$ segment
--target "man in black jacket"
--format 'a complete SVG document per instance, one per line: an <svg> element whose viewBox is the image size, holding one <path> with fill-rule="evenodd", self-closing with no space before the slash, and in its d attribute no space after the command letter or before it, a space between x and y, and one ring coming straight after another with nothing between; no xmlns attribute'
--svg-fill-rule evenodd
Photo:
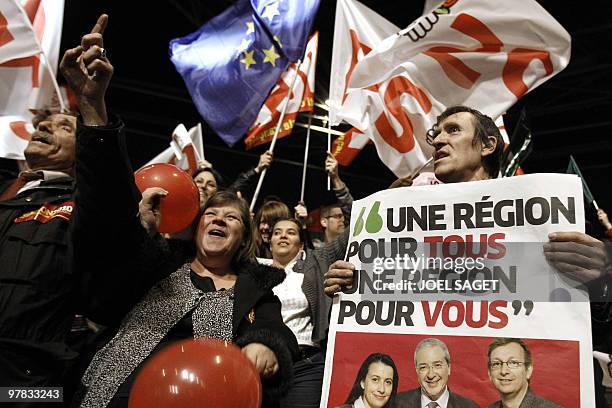
<svg viewBox="0 0 612 408"><path fill-rule="evenodd" d="M68 346L72 322L80 297L80 277L74 266L71 228L73 216L75 189L74 181L77 119L74 115L66 113L47 113L34 119L36 129L24 152L28 168L16 180L0 180L0 386L15 387L33 387L52 386L65 388L64 401L70 400L66 375L79 354ZM99 20L91 33L84 37L79 47L90 56L100 51L92 47L100 37L107 20L105 16ZM81 89L78 105L81 112L90 112L89 118L97 119L91 112L107 114L91 104L92 89ZM105 85L105 71L95 79ZM96 69L99 63L94 61L91 69Z"/></svg>
<svg viewBox="0 0 612 408"><path fill-rule="evenodd" d="M73 306L74 273L71 261L70 233L69 226L73 210L75 143L76 119L73 115L61 113L39 115L34 122L36 129L24 152L28 168L15 179L4 178L0 183L0 368L0 386L58 386L62 384L61 377L67 363L77 356L67 345L67 337L70 332Z"/></svg>

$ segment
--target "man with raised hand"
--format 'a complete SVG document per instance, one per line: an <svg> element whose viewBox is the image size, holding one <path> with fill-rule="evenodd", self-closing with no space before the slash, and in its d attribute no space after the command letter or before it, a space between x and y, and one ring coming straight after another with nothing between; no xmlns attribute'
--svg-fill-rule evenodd
<svg viewBox="0 0 612 408"><path fill-rule="evenodd" d="M49 112L37 116L32 122L36 128L24 152L28 169L20 174L17 180L0 183L0 386L13 387L55 387L66 386L65 371L78 355L69 347L68 342L73 316L77 308L79 273L73 266L72 236L71 227L73 216L75 189L74 184L77 117L70 113ZM83 63L100 73L96 80L102 82L110 73L98 69L103 62L100 58L103 53L102 43L98 43L107 21L107 16L102 15L89 34L84 37L79 48L84 51ZM92 89L82 89L78 102L80 111L87 113ZM88 116L88 125L102 125L107 119Z"/></svg>

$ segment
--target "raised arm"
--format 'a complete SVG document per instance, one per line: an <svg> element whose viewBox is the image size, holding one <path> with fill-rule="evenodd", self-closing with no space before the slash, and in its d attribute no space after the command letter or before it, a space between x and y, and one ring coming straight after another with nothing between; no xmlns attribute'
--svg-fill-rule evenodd
<svg viewBox="0 0 612 408"><path fill-rule="evenodd" d="M325 162L325 169L331 181L333 190L340 208L344 216L345 224L348 227L350 220L351 210L353 202L353 198L347 186L341 179L339 175L338 162L331 152L327 152L327 156Z"/></svg>
<svg viewBox="0 0 612 408"><path fill-rule="evenodd" d="M138 204L141 196L135 185L133 173L127 154L122 122L118 117L108 116L104 99L113 71L113 67L106 56L102 35L109 17L101 15L91 32L83 36L80 45L66 51L60 65L61 72L75 93L81 116L77 123L75 210L71 225L76 269L81 275L81 293L90 318L105 325L116 324L130 307L157 278L153 273L147 274L142 272L148 266L158 266L155 257L162 252L164 241L150 238L140 223L138 216Z"/></svg>

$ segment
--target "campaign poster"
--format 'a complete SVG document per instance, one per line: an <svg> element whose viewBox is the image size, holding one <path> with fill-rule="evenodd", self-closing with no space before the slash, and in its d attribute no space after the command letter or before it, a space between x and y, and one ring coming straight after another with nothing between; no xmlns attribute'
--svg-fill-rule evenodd
<svg viewBox="0 0 612 408"><path fill-rule="evenodd" d="M332 309L323 393L321 407L344 407L353 388L359 389L358 372L371 354L383 354L394 363L395 397L419 388L419 374L415 364L415 347L425 338L444 343L450 357L446 383L450 392L472 401L476 406L487 407L500 400L500 393L507 384L499 379L491 367L488 352L493 343L508 338L520 339L531 355L531 364L521 361L512 364L522 367L506 367L507 361L502 360L500 370L530 368L529 390L532 394L563 407L594 407L594 394L589 297L582 285L555 270L546 260L542 249L551 232L585 231L581 180L574 175L539 174L511 178L462 183L401 188L378 192L353 204L349 242L345 259L356 265L353 284L335 297ZM378 401L384 407L384 398Z"/></svg>

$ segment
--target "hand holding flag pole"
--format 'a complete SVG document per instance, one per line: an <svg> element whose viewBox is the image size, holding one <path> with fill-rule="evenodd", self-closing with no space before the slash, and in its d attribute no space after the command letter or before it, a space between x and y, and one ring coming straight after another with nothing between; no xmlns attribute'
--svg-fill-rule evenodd
<svg viewBox="0 0 612 408"><path fill-rule="evenodd" d="M275 132L269 149L270 153L274 151L275 144L283 122L285 114L292 96L296 79L298 76L299 68L301 64L301 60L298 60L296 66L295 74L290 85L289 90L286 101L283 106L279 120L276 127ZM260 174L259 180L250 205L250 211L253 212L261 187L267 171L266 167Z"/></svg>

